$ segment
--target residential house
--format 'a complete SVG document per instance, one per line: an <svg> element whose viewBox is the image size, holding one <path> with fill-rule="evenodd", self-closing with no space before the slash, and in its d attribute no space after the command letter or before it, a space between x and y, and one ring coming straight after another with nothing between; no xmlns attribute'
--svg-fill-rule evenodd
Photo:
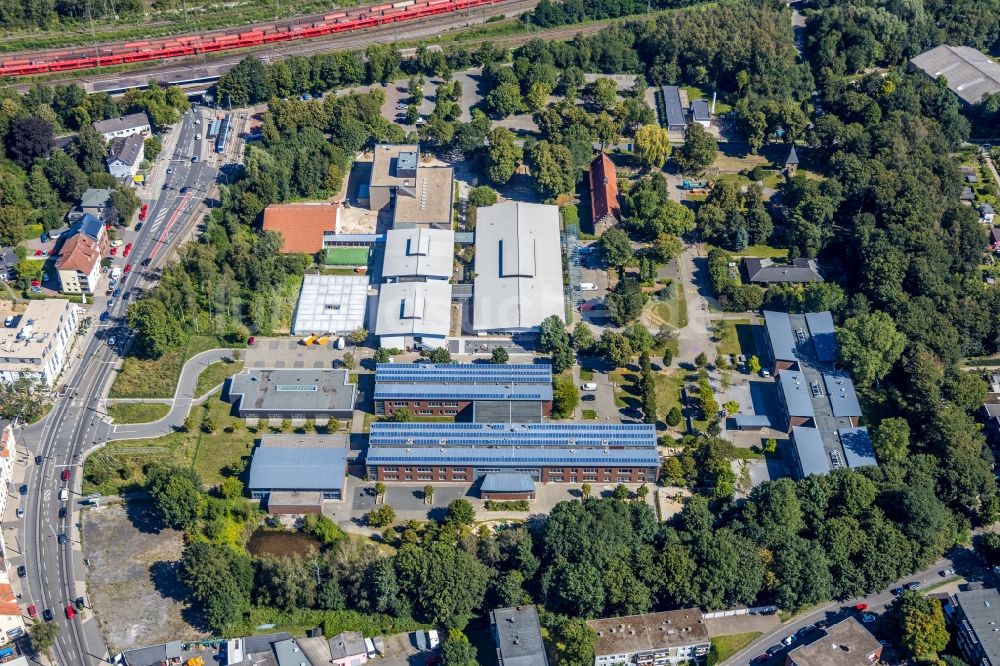
<svg viewBox="0 0 1000 666"><path fill-rule="evenodd" d="M0 318L14 315L15 319L11 327L0 328L0 381L9 382L25 376L39 380L49 387L53 386L69 359L69 354L78 329L78 306L67 299L29 300L27 307L22 313L16 314L7 305L0 309Z"/></svg>
<svg viewBox="0 0 1000 666"><path fill-rule="evenodd" d="M9 575L4 567L0 567L0 646L5 645L24 636L26 632L21 609L17 602L17 597L10 583Z"/></svg>
<svg viewBox="0 0 1000 666"><path fill-rule="evenodd" d="M55 266L59 280L60 290L64 293L95 293L101 277L101 260L107 254L110 244L104 222L90 213L85 213L66 234L61 236L62 244Z"/></svg>
<svg viewBox="0 0 1000 666"><path fill-rule="evenodd" d="M989 233L989 243L988 250L994 252L1000 252L1000 227L993 226Z"/></svg>
<svg viewBox="0 0 1000 666"><path fill-rule="evenodd" d="M786 658L786 666L871 666L879 662L882 652L882 645L855 617L850 617L822 631L822 637L810 643L796 647L789 652Z"/></svg>
<svg viewBox="0 0 1000 666"><path fill-rule="evenodd" d="M975 200L975 194L971 187L966 186L961 189L959 200L964 203L971 205Z"/></svg>
<svg viewBox="0 0 1000 666"><path fill-rule="evenodd" d="M281 249L282 253L296 253L315 254L324 249L324 234L335 232L339 223L341 209L337 202L307 202L298 203L272 204L266 207L263 213L262 227L264 231L272 231L280 234L284 240Z"/></svg>
<svg viewBox="0 0 1000 666"><path fill-rule="evenodd" d="M358 666L368 663L368 652L363 635L359 632L349 631L337 635L329 639L332 662L333 666Z"/></svg>
<svg viewBox="0 0 1000 666"><path fill-rule="evenodd" d="M133 134L126 137L120 137L112 140L106 160L108 172L113 176L121 180L130 182L134 176L138 173L139 167L144 158L144 140L141 135Z"/></svg>
<svg viewBox="0 0 1000 666"><path fill-rule="evenodd" d="M120 117L94 122L93 126L97 133L102 135L107 142L115 138L125 137L133 135L148 135L152 129L147 113L141 112Z"/></svg>
<svg viewBox="0 0 1000 666"><path fill-rule="evenodd" d="M957 643L966 661L977 666L1000 666L1000 592L995 588L964 589L950 596L945 605L945 612L951 624L955 628Z"/></svg>
<svg viewBox="0 0 1000 666"><path fill-rule="evenodd" d="M820 273L815 259L797 258L786 264L779 264L768 258L760 258L746 257L744 262L749 282L762 285L775 284L790 284L823 281L823 277Z"/></svg>
<svg viewBox="0 0 1000 666"><path fill-rule="evenodd" d="M618 198L619 192L615 165L603 150L591 163L589 173L593 225L596 234L600 235L603 231L617 223L621 218L621 210Z"/></svg>
<svg viewBox="0 0 1000 666"><path fill-rule="evenodd" d="M490 612L491 631L496 649L497 666L548 666L547 656L541 633L541 627L536 607L532 605L496 609Z"/></svg>
<svg viewBox="0 0 1000 666"><path fill-rule="evenodd" d="M985 202L979 207L980 217L980 222L984 224L992 224L995 220L995 209L990 203Z"/></svg>
<svg viewBox="0 0 1000 666"><path fill-rule="evenodd" d="M667 665L687 664L706 656L710 648L710 639L706 624L699 609L678 610L588 621L587 625L597 633L594 649L595 655L594 666L644 666L648 664Z"/></svg>
<svg viewBox="0 0 1000 666"><path fill-rule="evenodd" d="M90 215L108 224L116 221L115 211L114 213L112 194L113 190L109 189L103 189L87 188L81 197L79 205L79 214L86 215Z"/></svg>
<svg viewBox="0 0 1000 666"><path fill-rule="evenodd" d="M711 120L712 116L711 109L707 100L703 99L698 99L691 102L691 118L692 122L700 125L707 129L711 126Z"/></svg>
<svg viewBox="0 0 1000 666"><path fill-rule="evenodd" d="M10 489L14 486L13 470L16 457L16 441L12 422L2 421L0 425L0 516L5 515L6 506ZM7 551L2 531L0 531L0 556Z"/></svg>

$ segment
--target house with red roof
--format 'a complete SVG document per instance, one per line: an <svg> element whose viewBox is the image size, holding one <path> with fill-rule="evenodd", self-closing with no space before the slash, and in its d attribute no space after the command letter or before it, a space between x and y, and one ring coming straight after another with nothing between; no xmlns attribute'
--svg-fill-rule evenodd
<svg viewBox="0 0 1000 666"><path fill-rule="evenodd" d="M600 235L603 231L617 223L621 218L621 211L618 199L619 192L615 167L612 161L608 157L603 151L591 162L589 174L591 194L592 216L595 234Z"/></svg>

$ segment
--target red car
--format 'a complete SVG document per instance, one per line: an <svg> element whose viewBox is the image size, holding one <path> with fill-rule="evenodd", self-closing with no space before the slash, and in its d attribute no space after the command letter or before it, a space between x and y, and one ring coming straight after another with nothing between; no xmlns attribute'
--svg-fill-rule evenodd
<svg viewBox="0 0 1000 666"><path fill-rule="evenodd" d="M124 257L128 257L129 253L130 253L133 246L131 242L125 245L122 256Z"/></svg>
<svg viewBox="0 0 1000 666"><path fill-rule="evenodd" d="M148 208L148 204L142 204L139 215L139 221L145 221L147 216Z"/></svg>
<svg viewBox="0 0 1000 666"><path fill-rule="evenodd" d="M69 481L71 474L69 470L64 470L61 474L62 481Z"/></svg>
<svg viewBox="0 0 1000 666"><path fill-rule="evenodd" d="M67 604L65 608L65 614L67 619L72 619L75 615L76 612L72 604Z"/></svg>
<svg viewBox="0 0 1000 666"><path fill-rule="evenodd" d="M112 247L110 251L110 254L113 256L117 254L117 247Z"/></svg>
<svg viewBox="0 0 1000 666"><path fill-rule="evenodd" d="M38 280L32 280L30 284L31 287L40 287L42 283Z"/></svg>
<svg viewBox="0 0 1000 666"><path fill-rule="evenodd" d="M132 264L126 264L124 267L123 272L127 274L131 272L132 268Z"/></svg>
<svg viewBox="0 0 1000 666"><path fill-rule="evenodd" d="M28 606L27 611L29 615L29 617L34 618L36 618L38 613L36 605L32 604Z"/></svg>
<svg viewBox="0 0 1000 666"><path fill-rule="evenodd" d="M863 612L867 610L868 608L868 604L866 603L859 603L854 606L854 610L858 612Z"/></svg>
<svg viewBox="0 0 1000 666"><path fill-rule="evenodd" d="M255 338L254 336L250 336L247 342L248 346L253 346L255 342Z"/></svg>

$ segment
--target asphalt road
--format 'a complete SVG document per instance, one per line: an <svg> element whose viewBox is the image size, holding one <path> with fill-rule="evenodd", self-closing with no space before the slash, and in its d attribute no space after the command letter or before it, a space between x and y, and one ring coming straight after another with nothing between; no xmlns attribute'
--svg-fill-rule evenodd
<svg viewBox="0 0 1000 666"><path fill-rule="evenodd" d="M111 303L102 291L91 306L92 325L82 342L81 360L68 369L50 414L40 423L24 429L18 438L29 451L28 495L21 500L26 513L17 535L19 556L14 563L26 565L27 575L22 581L23 605L35 604L40 617L44 609L51 609L59 628L54 654L56 663L68 666L103 664L109 655L90 608L70 620L65 617L65 606L85 593L85 571L79 533L83 460L86 453L104 444L111 429L100 403L129 339L124 317L128 302L120 296ZM140 229L123 230L121 237L134 245L127 258L116 256L114 265L123 268L127 262L134 267L118 284L123 293L150 287L173 248L188 235L199 216L200 201L214 186L218 160L207 160L213 148L207 140L197 141L194 135L205 132L210 114L206 109L187 113L173 131L177 136L165 142L172 155L162 156L146 187L138 193L149 206L147 218ZM60 489L68 488L68 501L60 501ZM60 479L64 470L71 471L68 483ZM32 465L35 455L44 456L41 465ZM98 322L101 312L109 312L108 321ZM67 543L59 544L59 534L66 534ZM68 508L66 517L58 518L62 507ZM149 267L141 266L148 257ZM197 154L199 162L190 161Z"/></svg>

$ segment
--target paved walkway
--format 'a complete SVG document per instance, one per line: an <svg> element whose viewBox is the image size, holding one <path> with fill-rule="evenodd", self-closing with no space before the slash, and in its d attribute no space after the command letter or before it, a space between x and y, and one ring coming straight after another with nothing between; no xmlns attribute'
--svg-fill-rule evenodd
<svg viewBox="0 0 1000 666"><path fill-rule="evenodd" d="M211 364L232 358L233 349L212 349L195 355L185 363L180 376L174 397L171 401L171 411L164 417L154 422L141 424L125 424L114 427L108 437L108 441L131 439L157 438L175 431L182 427L192 406L202 403L212 391L204 396L196 397L194 393L201 372ZM151 402L162 403L163 400L137 400L134 402Z"/></svg>

